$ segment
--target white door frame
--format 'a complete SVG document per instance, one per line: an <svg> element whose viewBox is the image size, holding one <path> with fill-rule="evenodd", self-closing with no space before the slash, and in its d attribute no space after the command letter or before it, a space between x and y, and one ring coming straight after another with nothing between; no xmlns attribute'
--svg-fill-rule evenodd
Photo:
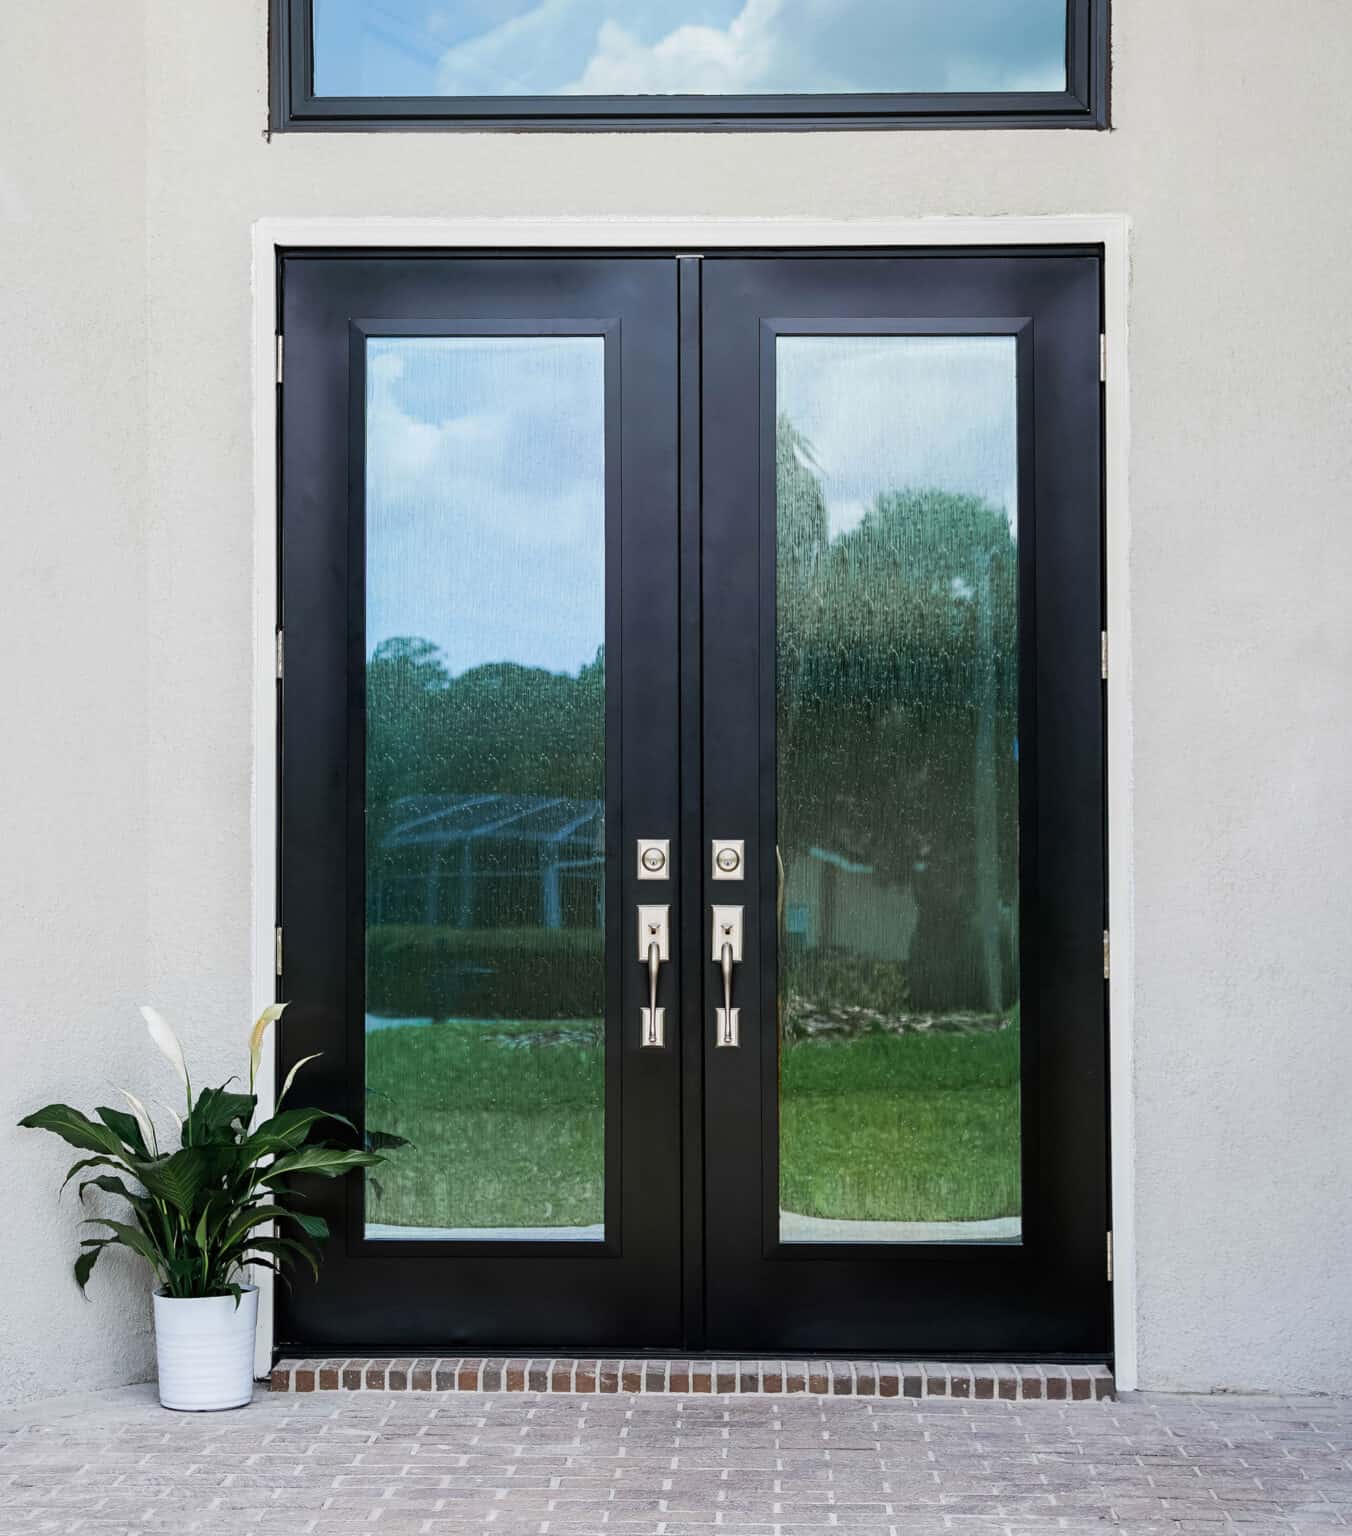
<svg viewBox="0 0 1352 1536"><path fill-rule="evenodd" d="M278 249L330 248L661 249L695 253L718 248L880 248L1096 245L1104 250L1106 362L1106 592L1111 654L1107 692L1108 887L1111 918L1110 1038L1111 1190L1113 1218L1114 1350L1117 1388L1132 1391L1137 1381L1137 1281L1134 1190L1133 945L1133 771L1128 443L1129 220L1123 214L883 220L592 218L465 219L341 218L263 218L253 226L254 513L254 624L251 977L255 1011L274 1000L275 990L277 684L276 680L277 500L276 270ZM272 1275L261 1270L256 1375L270 1370L274 1319ZM276 1090L269 1061L257 1086L265 1112Z"/></svg>

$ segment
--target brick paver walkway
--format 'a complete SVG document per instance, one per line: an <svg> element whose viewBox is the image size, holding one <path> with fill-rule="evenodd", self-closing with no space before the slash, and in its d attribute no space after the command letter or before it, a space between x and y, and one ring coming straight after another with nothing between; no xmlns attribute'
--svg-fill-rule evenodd
<svg viewBox="0 0 1352 1536"><path fill-rule="evenodd" d="M167 1414L145 1398L110 1397L74 1413L0 1430L0 1533L295 1533L299 1536L449 1536L470 1531L502 1536L820 1536L824 1531L925 1536L1014 1536L1118 1530L1140 1536L1187 1531L1227 1536L1329 1532L1352 1517L1352 1402L1326 1400L1130 1398L1117 1402L1049 1403L785 1398L365 1394L267 1395L240 1412L212 1415Z"/></svg>

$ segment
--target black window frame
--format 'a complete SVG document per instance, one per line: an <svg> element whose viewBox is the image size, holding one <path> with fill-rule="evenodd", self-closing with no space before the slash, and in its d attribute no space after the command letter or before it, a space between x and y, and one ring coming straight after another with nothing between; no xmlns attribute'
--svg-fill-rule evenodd
<svg viewBox="0 0 1352 1536"><path fill-rule="evenodd" d="M270 126L272 131L476 130L544 131L801 130L881 128L1108 128L1109 120L1110 0L1067 0L1067 90L1051 92L742 95L463 97L319 97L313 91L313 0L270 0Z"/></svg>

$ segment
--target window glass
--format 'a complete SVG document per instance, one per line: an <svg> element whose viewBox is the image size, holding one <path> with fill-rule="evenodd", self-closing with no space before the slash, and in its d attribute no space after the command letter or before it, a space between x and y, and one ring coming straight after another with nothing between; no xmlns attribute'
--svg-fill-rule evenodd
<svg viewBox="0 0 1352 1536"><path fill-rule="evenodd" d="M1020 1026L1018 951L1018 700L1016 342L1012 336L781 336L777 349L777 849L779 858L780 1234L784 1242L1017 1241L1021 1233Z"/></svg>
<svg viewBox="0 0 1352 1536"><path fill-rule="evenodd" d="M622 0L314 0L314 89L320 97L443 97L1015 92L1066 90L1066 0Z"/></svg>
<svg viewBox="0 0 1352 1536"><path fill-rule="evenodd" d="M389 1159L366 1178L368 1239L601 1240L604 1235L604 339L598 336L371 337L366 354L366 1128Z"/></svg>

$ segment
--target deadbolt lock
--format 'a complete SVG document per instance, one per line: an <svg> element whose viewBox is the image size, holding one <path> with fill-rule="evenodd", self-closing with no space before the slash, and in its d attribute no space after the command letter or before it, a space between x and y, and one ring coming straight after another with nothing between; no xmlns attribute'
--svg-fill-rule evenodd
<svg viewBox="0 0 1352 1536"><path fill-rule="evenodd" d="M741 880L744 876L744 840L713 839L712 844L712 857L711 878L715 880Z"/></svg>
<svg viewBox="0 0 1352 1536"><path fill-rule="evenodd" d="M639 880L664 880L669 878L669 839L637 839L637 864L636 875Z"/></svg>

